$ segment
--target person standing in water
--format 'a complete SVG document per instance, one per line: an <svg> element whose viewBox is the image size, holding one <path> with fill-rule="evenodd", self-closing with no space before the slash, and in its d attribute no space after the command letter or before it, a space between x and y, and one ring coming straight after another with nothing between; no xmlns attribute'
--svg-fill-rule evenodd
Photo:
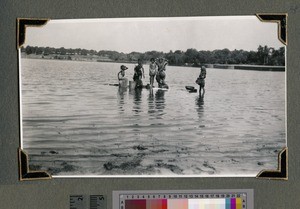
<svg viewBox="0 0 300 209"><path fill-rule="evenodd" d="M205 90L204 88L205 86L206 70L205 66L203 66L202 65L200 74L199 76L196 81L196 82L199 86L199 96L204 96ZM203 89L203 93L201 94L202 89Z"/></svg>
<svg viewBox="0 0 300 209"><path fill-rule="evenodd" d="M156 80L158 83L158 87L161 88L168 88L168 86L165 82L166 75L165 70L166 72L166 65L168 64L167 60L161 57L161 59L160 57L156 63L158 67L158 71L156 75Z"/></svg>
<svg viewBox="0 0 300 209"><path fill-rule="evenodd" d="M144 70L141 59L138 59L138 64L139 65L135 66L134 70L134 74L133 79L134 80L136 84L136 88L141 88L143 86L142 79L143 78L145 78L144 74Z"/></svg>
<svg viewBox="0 0 300 209"><path fill-rule="evenodd" d="M121 65L120 69L122 70L118 73L118 75L119 87L122 88L126 88L128 84L128 80L129 79L125 78L125 70L129 69L124 65Z"/></svg>
<svg viewBox="0 0 300 209"><path fill-rule="evenodd" d="M156 59L152 58L150 60L149 70L150 82L150 87L154 87L154 78L157 73L157 67L158 69L156 62L155 64L155 60Z"/></svg>

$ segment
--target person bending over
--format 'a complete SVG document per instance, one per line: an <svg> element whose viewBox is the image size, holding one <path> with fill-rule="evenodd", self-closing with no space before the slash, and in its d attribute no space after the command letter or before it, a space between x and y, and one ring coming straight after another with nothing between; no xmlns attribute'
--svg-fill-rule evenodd
<svg viewBox="0 0 300 209"><path fill-rule="evenodd" d="M166 66L168 63L169 62L165 59L161 57L161 59L160 57L156 63L158 67L158 70L156 76L156 80L158 83L158 87L161 88L168 88L168 86L165 81L166 75L165 70L166 72Z"/></svg>

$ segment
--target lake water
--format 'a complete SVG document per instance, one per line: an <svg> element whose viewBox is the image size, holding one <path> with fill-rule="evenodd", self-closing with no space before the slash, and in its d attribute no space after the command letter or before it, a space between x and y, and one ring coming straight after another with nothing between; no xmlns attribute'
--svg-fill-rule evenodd
<svg viewBox="0 0 300 209"><path fill-rule="evenodd" d="M113 63L62 61L53 60L21 59L22 101L23 149L29 154L31 170L48 170L52 175L210 175L257 175L262 169L277 169L278 161L278 152L286 145L285 136L285 73L222 69L207 69L206 90L204 98L199 97L197 93L188 93L185 88L186 85L196 86L195 81L199 74L199 68L168 66L166 82L171 88L167 91L142 89L141 91L120 90L115 86L106 85L117 83L117 75L121 64ZM126 72L126 77L132 80L134 64L125 64L129 68ZM144 83L149 83L148 65L144 65L146 76Z"/></svg>

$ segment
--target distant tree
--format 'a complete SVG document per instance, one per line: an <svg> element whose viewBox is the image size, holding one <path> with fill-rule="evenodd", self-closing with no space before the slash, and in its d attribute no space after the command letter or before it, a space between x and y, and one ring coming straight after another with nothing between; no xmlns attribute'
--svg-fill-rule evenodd
<svg viewBox="0 0 300 209"><path fill-rule="evenodd" d="M241 50L235 50L231 52L228 59L228 64L246 64L247 62L249 52L248 52Z"/></svg>
<svg viewBox="0 0 300 209"><path fill-rule="evenodd" d="M229 57L230 51L228 49L224 49L222 50L215 50L213 51L214 63L225 64L226 64Z"/></svg>
<svg viewBox="0 0 300 209"><path fill-rule="evenodd" d="M212 56L210 51L199 51L198 54L197 58L199 62L199 64L211 63L210 58L211 60L211 56Z"/></svg>
<svg viewBox="0 0 300 209"><path fill-rule="evenodd" d="M82 49L80 53L82 55L86 56L88 52L86 49Z"/></svg>
<svg viewBox="0 0 300 209"><path fill-rule="evenodd" d="M254 51L250 51L247 56L247 64L259 64L257 63L258 61L258 53Z"/></svg>
<svg viewBox="0 0 300 209"><path fill-rule="evenodd" d="M278 58L277 56L278 61L278 65L285 66L285 47L280 47L278 51Z"/></svg>
<svg viewBox="0 0 300 209"><path fill-rule="evenodd" d="M285 49L284 47L280 47L278 50L274 49L271 52L269 59L269 64L271 65L275 65L284 66L285 64Z"/></svg>
<svg viewBox="0 0 300 209"><path fill-rule="evenodd" d="M66 55L67 50L63 47L62 47L58 49L60 50L59 51L61 55Z"/></svg>
<svg viewBox="0 0 300 209"><path fill-rule="evenodd" d="M55 54L60 54L60 50L57 48L55 48Z"/></svg>
<svg viewBox="0 0 300 209"><path fill-rule="evenodd" d="M37 47L36 52L34 52L38 55L40 55L44 53L44 47Z"/></svg>
<svg viewBox="0 0 300 209"><path fill-rule="evenodd" d="M185 63L187 63L191 65L197 65L199 63L198 56L198 51L195 49L187 49L185 53Z"/></svg>
<svg viewBox="0 0 300 209"><path fill-rule="evenodd" d="M28 45L27 47L26 45L25 52L27 55L34 53L33 52L32 47Z"/></svg>
<svg viewBox="0 0 300 209"><path fill-rule="evenodd" d="M170 52L165 55L166 59L170 60L169 61L169 65L181 66L185 64L185 60L186 56L184 52L180 50L177 50L173 53Z"/></svg>
<svg viewBox="0 0 300 209"><path fill-rule="evenodd" d="M168 61L169 65L173 65L177 66L184 65L185 62L184 57L185 57L183 52L179 51L178 51L175 53L174 53L171 51L165 55L165 57Z"/></svg>
<svg viewBox="0 0 300 209"><path fill-rule="evenodd" d="M264 47L260 45L259 45L257 53L258 60L258 64L260 64L264 65L268 64L268 60L270 52L270 48L269 47L265 45Z"/></svg>
<svg viewBox="0 0 300 209"><path fill-rule="evenodd" d="M264 64L264 55L265 57L264 53L264 49L260 44L257 50L257 64Z"/></svg>
<svg viewBox="0 0 300 209"><path fill-rule="evenodd" d="M50 47L45 47L29 46L30 45L21 48L21 52L28 54L46 55L53 54L55 59L72 59L71 55L95 56L96 55L118 62L122 61L127 62L137 62L138 59L142 59L146 63L152 58L164 57L169 60L169 65L182 66L186 65L193 66L198 66L204 64L245 64L268 65L276 65L285 66L285 47L281 47L277 50L272 47L258 45L257 51L232 50L231 52L228 48L222 49L218 49L211 51L198 51L193 48L187 49L185 52L181 50L170 51L166 53L159 51L148 51L143 53L137 52L123 53L115 51L105 50L96 51L92 49L83 49L79 48L73 49L72 48L66 49L63 47L58 48ZM67 56L59 56L57 55L69 55Z"/></svg>
<svg viewBox="0 0 300 209"><path fill-rule="evenodd" d="M45 47L43 54L46 55L52 54L51 53L50 47Z"/></svg>
<svg viewBox="0 0 300 209"><path fill-rule="evenodd" d="M76 54L80 55L81 53L81 48L76 48L75 51Z"/></svg>
<svg viewBox="0 0 300 209"><path fill-rule="evenodd" d="M36 52L38 48L37 46L33 46L35 47L31 47L32 53L35 54L36 54Z"/></svg>
<svg viewBox="0 0 300 209"><path fill-rule="evenodd" d="M94 50L89 50L89 52L87 52L91 55L94 55L98 53Z"/></svg>
<svg viewBox="0 0 300 209"><path fill-rule="evenodd" d="M128 58L130 62L136 62L140 57L141 53L137 52L132 52L128 54Z"/></svg>
<svg viewBox="0 0 300 209"><path fill-rule="evenodd" d="M119 60L122 61L127 61L127 57L126 54L122 53L120 53L119 56Z"/></svg>

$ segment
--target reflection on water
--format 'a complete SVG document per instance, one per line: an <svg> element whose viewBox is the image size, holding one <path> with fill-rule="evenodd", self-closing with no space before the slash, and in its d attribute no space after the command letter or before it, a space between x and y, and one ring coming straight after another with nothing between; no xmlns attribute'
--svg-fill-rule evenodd
<svg viewBox="0 0 300 209"><path fill-rule="evenodd" d="M204 112L204 94L201 96L200 94L198 97L197 96L195 100L196 104L196 108L198 115L199 119L201 120L202 117Z"/></svg>
<svg viewBox="0 0 300 209"><path fill-rule="evenodd" d="M157 115L158 119L162 119L162 117L164 114L164 112L163 112L165 108L165 100L164 95L165 97L165 91L160 89L156 91L155 96L155 108L159 114Z"/></svg>
<svg viewBox="0 0 300 209"><path fill-rule="evenodd" d="M267 72L236 70L208 69L205 98L185 90L185 86L194 85L200 69L187 67L168 67L167 82L171 88L167 91L156 89L120 89L116 86L106 85L116 83L116 76L121 64L47 60L36 60L22 59L22 106L23 144L30 157L30 164L56 175L92 174L97 175L127 175L131 174L142 175L237 175L250 174L255 176L261 169L277 169L277 153L285 144L285 111L284 72ZM132 78L134 65L127 64L126 77ZM145 82L150 79L146 77Z"/></svg>
<svg viewBox="0 0 300 209"><path fill-rule="evenodd" d="M155 106L154 93L153 93L154 91L151 87L149 90L148 99L147 97L148 105L148 113L149 115L153 115L155 112Z"/></svg>
<svg viewBox="0 0 300 209"><path fill-rule="evenodd" d="M165 105L165 97L164 99L165 92L164 90L160 90L160 89L156 91L155 95L155 99L156 103L155 101L156 107L158 109L164 109Z"/></svg>
<svg viewBox="0 0 300 209"><path fill-rule="evenodd" d="M165 98L164 98L166 90L163 90L159 89L153 90L153 88L148 89L144 89L138 88L139 89L122 88L118 88L118 103L119 109L121 114L125 112L124 106L126 102L128 94L132 96L133 105L132 106L132 110L135 114L133 115L137 116L142 112L144 111L143 103L142 98L143 100L142 93L143 91L148 93L147 102L149 118L150 119L154 117L157 119L164 119L161 117L165 114L164 113L163 111L166 105L165 102Z"/></svg>
<svg viewBox="0 0 300 209"><path fill-rule="evenodd" d="M125 109L124 110L125 99L127 95L126 96L127 90L127 88L118 88L118 95L119 109L120 113L124 113Z"/></svg>
<svg viewBox="0 0 300 209"><path fill-rule="evenodd" d="M141 103L142 105L142 89L140 88L136 88L138 89L131 90L130 92L133 96L133 112L135 112L137 114L143 111L143 109Z"/></svg>

